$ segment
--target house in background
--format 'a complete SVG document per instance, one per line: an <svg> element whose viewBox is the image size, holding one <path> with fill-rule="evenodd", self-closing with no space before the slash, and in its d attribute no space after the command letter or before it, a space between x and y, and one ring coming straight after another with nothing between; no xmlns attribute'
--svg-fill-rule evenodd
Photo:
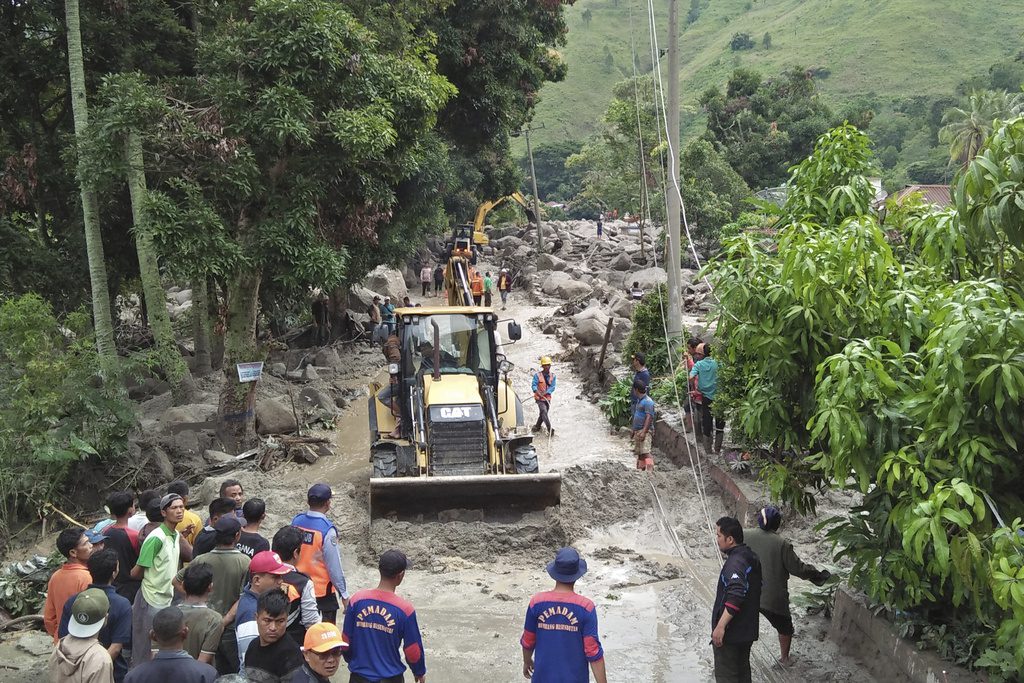
<svg viewBox="0 0 1024 683"><path fill-rule="evenodd" d="M950 185L926 184L924 185L909 185L900 190L893 195L894 200L898 203L902 203L906 198L914 194L919 194L925 203L941 209L947 208L952 205L951 194L951 190Z"/></svg>

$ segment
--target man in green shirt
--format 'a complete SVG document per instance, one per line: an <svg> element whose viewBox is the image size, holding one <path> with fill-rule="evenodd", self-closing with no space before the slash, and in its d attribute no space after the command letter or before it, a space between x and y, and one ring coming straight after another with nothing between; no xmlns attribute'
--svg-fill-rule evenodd
<svg viewBox="0 0 1024 683"><path fill-rule="evenodd" d="M188 630L184 644L184 650L195 659L203 663L213 665L223 631L223 616L209 607L208 603L213 589L213 571L209 565L201 563L191 565L184 570L182 584L186 598L178 606L181 610Z"/></svg>
<svg viewBox="0 0 1024 683"><path fill-rule="evenodd" d="M801 561L795 552L790 541L781 537L777 532L782 520L781 512L775 506L767 506L758 513L758 529L748 529L744 536L744 542L760 559L762 570L762 590L759 610L778 632L781 653L780 662L784 667L790 664L790 650L794 629L789 603L788 580L791 575L807 580L819 586L824 584L831 575L827 570L819 570Z"/></svg>
<svg viewBox="0 0 1024 683"><path fill-rule="evenodd" d="M142 583L133 605L132 650L132 667L149 660L152 652L150 633L153 617L162 609L171 605L173 597L173 580L178 569L180 557L179 550L180 536L175 527L183 520L185 508L181 495L171 493L164 496L159 502L163 522L148 535L140 549L136 566L132 568L130 574L132 579L141 579Z"/></svg>
<svg viewBox="0 0 1024 683"><path fill-rule="evenodd" d="M492 305L492 301L493 281L491 273L487 272L484 278L484 306L489 307Z"/></svg>
<svg viewBox="0 0 1024 683"><path fill-rule="evenodd" d="M222 515L213 526L216 533L214 549L195 558L190 566L207 565L213 570L213 591L209 600L209 607L223 616L223 631L216 664L219 674L237 673L239 665L232 609L244 586L249 568L250 558L236 547L240 537L241 523L235 515ZM179 572L175 578L175 586L181 591L185 572Z"/></svg>

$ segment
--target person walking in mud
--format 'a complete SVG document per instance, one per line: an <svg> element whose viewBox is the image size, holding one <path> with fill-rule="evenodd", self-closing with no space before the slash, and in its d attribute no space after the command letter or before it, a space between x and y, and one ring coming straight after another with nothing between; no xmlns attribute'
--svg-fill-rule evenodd
<svg viewBox="0 0 1024 683"><path fill-rule="evenodd" d="M759 613L762 585L762 569L757 556L744 542L744 533L739 521L731 517L721 517L716 521L717 529L716 540L719 549L726 557L720 573L712 616L712 639L716 683L751 683L750 653L753 641L758 639Z"/></svg>
<svg viewBox="0 0 1024 683"><path fill-rule="evenodd" d="M429 263L424 263L420 271L421 297L427 297L432 278L433 269L431 268Z"/></svg>
<svg viewBox="0 0 1024 683"><path fill-rule="evenodd" d="M552 590L535 594L530 601L520 642L523 653L523 676L535 683L589 683L588 665L597 683L608 683L603 650L599 637L598 622L595 605L591 600L575 591L575 583L587 572L587 564L572 547L559 549L554 560L546 565L547 574L556 582Z"/></svg>
<svg viewBox="0 0 1024 683"><path fill-rule="evenodd" d="M507 268L502 268L499 274L497 284L502 303L502 311L507 307L507 300L512 287L512 278Z"/></svg>
<svg viewBox="0 0 1024 683"><path fill-rule="evenodd" d="M433 271L434 293L434 297L440 296L443 288L444 280L444 267L440 264L438 264Z"/></svg>
<svg viewBox="0 0 1024 683"><path fill-rule="evenodd" d="M757 520L759 528L751 530L745 534L745 542L761 561L763 581L759 610L777 632L780 646L780 665L785 666L791 665L790 648L795 630L789 604L788 582L791 575L810 581L817 586L823 585L832 575L826 570L819 570L799 559L790 541L777 534L783 516L779 509L773 506L768 506L759 511Z"/></svg>
<svg viewBox="0 0 1024 683"><path fill-rule="evenodd" d="M636 470L653 471L654 467L652 452L652 434L656 413L656 407L654 402L648 394L646 384L640 379L634 379L632 391L634 399L632 422L632 431L633 449L637 459L636 464Z"/></svg>
<svg viewBox="0 0 1024 683"><path fill-rule="evenodd" d="M532 388L539 413L537 421L532 430L534 432L540 432L542 425L546 426L549 437L555 435L549 417L551 398L556 385L556 376L551 370L551 357L545 356L540 359L541 371L534 374L532 381Z"/></svg>

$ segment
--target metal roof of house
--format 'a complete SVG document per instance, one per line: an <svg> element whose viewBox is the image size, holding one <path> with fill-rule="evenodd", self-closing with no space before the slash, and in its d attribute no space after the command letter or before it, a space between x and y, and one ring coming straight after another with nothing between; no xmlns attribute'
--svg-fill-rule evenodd
<svg viewBox="0 0 1024 683"><path fill-rule="evenodd" d="M910 185L900 190L895 195L896 202L901 202L910 195L916 193L920 194L925 202L940 208L944 208L948 207L952 204L951 193L951 189L949 185Z"/></svg>

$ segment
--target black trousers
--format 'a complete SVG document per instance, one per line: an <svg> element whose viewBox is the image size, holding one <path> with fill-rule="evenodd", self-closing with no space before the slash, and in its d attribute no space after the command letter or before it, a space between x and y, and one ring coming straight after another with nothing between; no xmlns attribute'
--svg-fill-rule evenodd
<svg viewBox="0 0 1024 683"><path fill-rule="evenodd" d="M750 653L752 642L745 643L724 643L722 647L713 647L714 657L714 670L716 683L751 683Z"/></svg>
<svg viewBox="0 0 1024 683"><path fill-rule="evenodd" d="M538 430L542 424L546 425L549 431L551 430L551 425L548 414L549 408L549 403L546 401L536 401L537 406L539 411L539 415L537 420L536 427Z"/></svg>
<svg viewBox="0 0 1024 683"><path fill-rule="evenodd" d="M350 673L349 683L404 683L404 675L399 675L383 679L369 679L355 673Z"/></svg>
<svg viewBox="0 0 1024 683"><path fill-rule="evenodd" d="M421 282L421 296L426 296L428 292L430 286L430 282Z"/></svg>
<svg viewBox="0 0 1024 683"><path fill-rule="evenodd" d="M703 403L699 405L701 424L701 431L703 435L710 438L714 435L714 431L724 431L725 424L723 419L712 414L713 401L705 396L703 399Z"/></svg>

